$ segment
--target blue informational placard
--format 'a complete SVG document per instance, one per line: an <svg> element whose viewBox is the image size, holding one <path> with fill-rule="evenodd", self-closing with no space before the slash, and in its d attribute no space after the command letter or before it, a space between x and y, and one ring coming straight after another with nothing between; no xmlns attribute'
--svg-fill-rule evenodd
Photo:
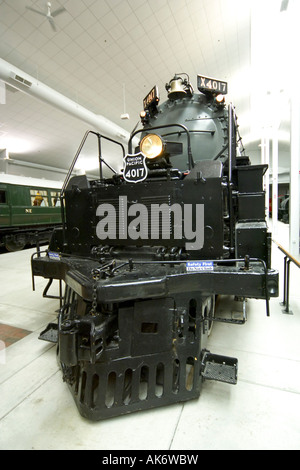
<svg viewBox="0 0 300 470"><path fill-rule="evenodd" d="M59 253L55 252L50 252L49 250L48 255L50 259L60 260L60 257Z"/></svg>
<svg viewBox="0 0 300 470"><path fill-rule="evenodd" d="M213 261L190 261L186 263L186 271L190 272L205 271L209 271L213 270Z"/></svg>

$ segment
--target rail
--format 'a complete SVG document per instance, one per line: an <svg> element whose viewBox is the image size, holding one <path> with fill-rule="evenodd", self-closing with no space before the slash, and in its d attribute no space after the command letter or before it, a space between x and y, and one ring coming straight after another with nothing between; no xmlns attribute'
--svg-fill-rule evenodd
<svg viewBox="0 0 300 470"><path fill-rule="evenodd" d="M57 296L48 294L48 291L53 282L53 278L50 278L43 292L43 297L46 298L57 299L59 300L60 308L62 307L63 301L62 284L62 280L58 278L59 284L59 295ZM31 257L31 263L32 265L32 261L35 257L40 258L42 253L47 253L47 250L45 250L41 251L39 244L37 242L37 251L32 254ZM32 270L32 290L35 291L35 277Z"/></svg>
<svg viewBox="0 0 300 470"><path fill-rule="evenodd" d="M98 145L98 155L99 163L100 179L104 178L103 177L102 164L105 164L112 172L116 174L116 172L102 157L101 143L101 139L109 141L121 147L123 154L123 159L125 155L125 152L123 144L100 134L94 131L88 130L85 134L81 142L73 160L70 167L67 175L64 182L61 193L61 199L63 198L66 188L70 179L76 163L89 134L93 134L97 137Z"/></svg>
<svg viewBox="0 0 300 470"><path fill-rule="evenodd" d="M101 139L111 142L121 147L124 159L125 155L125 150L123 144L112 139L102 135L95 131L87 130L82 140L74 157L66 177L64 182L62 188L60 196L61 208L61 214L63 233L63 239L65 243L66 226L65 213L65 192L69 182L77 161L86 141L88 136L91 134L95 135L97 137L98 147L98 156L99 164L100 180L104 179L103 178L103 163L115 174L117 174L116 170L115 170L103 159L102 154L101 143Z"/></svg>
<svg viewBox="0 0 300 470"><path fill-rule="evenodd" d="M279 250L285 255L284 258L284 282L283 297L283 301L280 305L285 306L283 313L290 314L294 313L289 309L289 293L290 271L290 263L293 262L299 269L300 267L300 262L298 261L289 253L277 242L274 239L273 242L277 245Z"/></svg>

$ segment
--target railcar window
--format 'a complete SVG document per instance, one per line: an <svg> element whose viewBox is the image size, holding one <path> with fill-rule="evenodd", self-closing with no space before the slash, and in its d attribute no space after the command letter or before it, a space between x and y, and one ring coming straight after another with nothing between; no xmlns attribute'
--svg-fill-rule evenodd
<svg viewBox="0 0 300 470"><path fill-rule="evenodd" d="M6 204L6 191L4 190L0 190L0 204Z"/></svg>
<svg viewBox="0 0 300 470"><path fill-rule="evenodd" d="M51 191L51 205L55 207L61 206L60 205L60 201L59 196L60 198L60 192L55 192Z"/></svg>
<svg viewBox="0 0 300 470"><path fill-rule="evenodd" d="M31 201L31 205L34 206L49 206L49 203L47 191L43 190L30 190Z"/></svg>

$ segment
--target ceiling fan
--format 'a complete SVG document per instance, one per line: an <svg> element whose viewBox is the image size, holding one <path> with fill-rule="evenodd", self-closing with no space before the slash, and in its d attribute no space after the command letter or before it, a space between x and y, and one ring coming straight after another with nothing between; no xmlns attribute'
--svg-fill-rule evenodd
<svg viewBox="0 0 300 470"><path fill-rule="evenodd" d="M286 11L288 8L288 6L289 0L282 0L280 10L280 12Z"/></svg>
<svg viewBox="0 0 300 470"><path fill-rule="evenodd" d="M47 12L46 14L43 12L34 8L27 6L25 7L29 10L39 14L46 17L49 22L51 27L54 30L52 31L57 31L56 26L54 21L54 17L55 17L67 10L63 7L61 7L52 12L51 11L51 2L47 2Z"/></svg>

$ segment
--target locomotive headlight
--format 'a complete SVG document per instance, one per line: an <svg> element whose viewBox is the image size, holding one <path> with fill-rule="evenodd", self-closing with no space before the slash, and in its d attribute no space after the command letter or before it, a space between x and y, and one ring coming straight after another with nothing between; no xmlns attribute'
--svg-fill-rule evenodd
<svg viewBox="0 0 300 470"><path fill-rule="evenodd" d="M164 148L164 144L160 136L155 134L148 134L141 140L140 145L140 149L143 154L149 159L153 159L159 156L163 152Z"/></svg>

